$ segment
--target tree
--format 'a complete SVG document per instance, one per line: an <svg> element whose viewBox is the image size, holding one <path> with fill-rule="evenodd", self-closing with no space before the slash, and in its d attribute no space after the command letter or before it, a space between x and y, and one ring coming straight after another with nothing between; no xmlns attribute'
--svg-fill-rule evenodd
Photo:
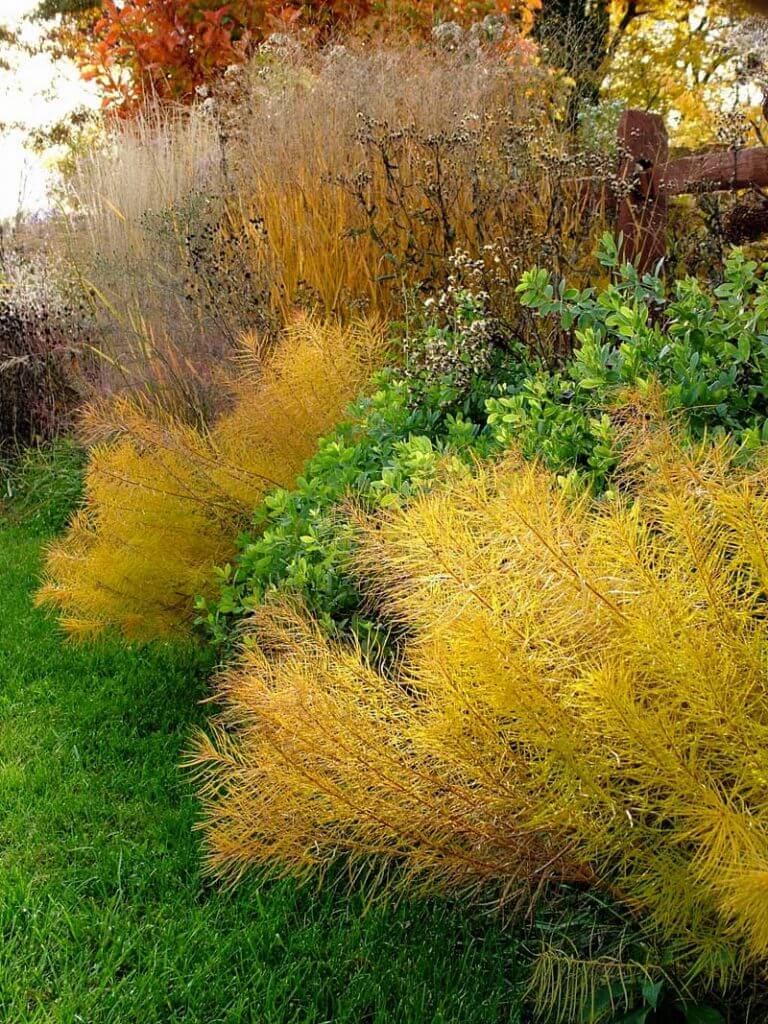
<svg viewBox="0 0 768 1024"><path fill-rule="evenodd" d="M722 0L709 0L696 4L681 3L676 0L646 0L645 4L637 4L633 17L628 20L609 57L603 94L660 114L668 120L677 144L695 146L714 137L718 122L726 110L735 110L748 94L739 89L743 66L731 43L735 30L747 12L744 5Z"/></svg>
<svg viewBox="0 0 768 1024"><path fill-rule="evenodd" d="M534 36L541 45L546 61L562 69L575 82L568 111L568 119L573 125L583 104L597 101L606 61L611 48L610 31L611 26L610 9L612 5L602 0L544 0L534 26Z"/></svg>
<svg viewBox="0 0 768 1024"><path fill-rule="evenodd" d="M41 20L48 20L60 15L66 16L81 15L85 13L97 12L100 5L92 0L42 0L35 11L35 17Z"/></svg>
<svg viewBox="0 0 768 1024"><path fill-rule="evenodd" d="M125 117L134 113L147 98L183 103L191 101L197 88L205 84L227 67L242 62L253 47L278 27L302 27L320 39L370 13L371 0L309 0L292 6L278 0L136 0L105 0L96 8L86 0L43 0L38 12L41 17L65 16L56 32L60 44L77 61L85 78L96 82L102 94L105 109Z"/></svg>
<svg viewBox="0 0 768 1024"><path fill-rule="evenodd" d="M208 83L230 65L242 62L257 44L275 31L296 30L322 44L339 32L364 25L370 31L402 30L426 37L435 21L451 19L467 22L477 20L489 13L520 14L520 26L528 24L542 0L369 0L305 0L291 4L281 0L111 0L104 0L98 8L91 7L91 0L41 0L40 17L64 16L56 33L60 44L78 62L85 77L98 83L107 110L128 117L148 98L181 103L190 102L199 87Z"/></svg>
<svg viewBox="0 0 768 1024"><path fill-rule="evenodd" d="M733 29L753 7L768 9L768 1L712 0L691 3L680 0L543 0L534 31L547 62L562 68L574 83L568 110L568 120L575 125L582 110L601 96L660 113L677 124L677 142L700 142L703 135L710 134L717 112L738 97L738 61L728 43Z"/></svg>
<svg viewBox="0 0 768 1024"><path fill-rule="evenodd" d="M8 47L13 47L17 45L17 38L15 33L0 23L0 70L10 70L11 66L5 55Z"/></svg>
<svg viewBox="0 0 768 1024"><path fill-rule="evenodd" d="M197 87L208 83L230 64L241 62L269 33L287 27L304 31L321 41L353 25L397 30L425 38L435 20L473 21L490 12L525 15L518 23L527 24L535 17L534 34L547 64L560 68L573 83L566 116L574 127L581 111L605 97L673 116L678 141L692 142L711 132L715 111L737 94L738 64L727 44L730 31L750 8L768 8L768 0L702 0L698 4L674 0L383 0L310 0L288 4L282 0L107 0L94 9L91 0L41 0L40 15L65 15L57 36L79 63L85 76L98 82L107 110L130 116L148 96L171 102L190 102Z"/></svg>

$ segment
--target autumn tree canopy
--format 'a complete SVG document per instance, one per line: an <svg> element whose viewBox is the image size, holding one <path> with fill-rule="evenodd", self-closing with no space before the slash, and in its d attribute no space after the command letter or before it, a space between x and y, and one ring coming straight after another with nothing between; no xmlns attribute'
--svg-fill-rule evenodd
<svg viewBox="0 0 768 1024"><path fill-rule="evenodd" d="M716 114L732 108L750 94L748 70L735 45L736 27L756 8L768 8L768 0L750 3L739 0L702 0L698 4L674 0L542 0L541 10L537 12L534 33L541 46L544 61L561 69L574 81L568 115L575 122L580 110L601 98L613 98L626 105L654 111L670 119L677 141L692 144L712 134Z"/></svg>
<svg viewBox="0 0 768 1024"><path fill-rule="evenodd" d="M225 67L241 62L256 45L276 31L299 31L320 43L350 29L368 25L375 27L399 22L416 32L428 31L434 22L455 16L469 21L493 11L508 13L539 8L541 0L463 0L459 3L394 0L305 0L291 4L281 0L132 0L105 0L94 6L90 0L43 0L39 13L44 17L64 16L57 35L80 66L84 77L97 83L107 110L128 116L148 97L171 102L189 102L196 88L216 77Z"/></svg>
<svg viewBox="0 0 768 1024"><path fill-rule="evenodd" d="M57 33L88 79L97 82L106 109L124 116L133 113L148 96L166 102L190 102L198 87L212 80L228 66L243 61L253 49L274 31L298 31L320 43L348 31L397 30L425 37L435 22L446 20L473 21L490 12L512 14L524 32L532 26L544 62L560 70L573 83L567 116L575 124L581 110L605 97L671 117L680 141L693 141L711 132L715 112L734 102L741 69L728 43L734 24L751 9L768 7L768 0L703 0L698 4L674 0L455 0L307 0L293 3L277 0L105 0L93 6L93 0L41 0L40 15L62 15Z"/></svg>

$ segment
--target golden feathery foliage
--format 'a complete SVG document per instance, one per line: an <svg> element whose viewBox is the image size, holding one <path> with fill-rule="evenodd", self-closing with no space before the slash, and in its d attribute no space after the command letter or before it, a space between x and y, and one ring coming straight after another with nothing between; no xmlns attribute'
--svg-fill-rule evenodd
<svg viewBox="0 0 768 1024"><path fill-rule="evenodd" d="M191 763L204 767L211 865L218 874L236 877L253 862L276 862L299 874L327 866L342 850L366 859L375 854L404 860L411 878L427 881L435 872L461 888L504 874L516 879L538 872L583 880L585 874L577 865L564 866L563 852L549 836L516 827L524 809L496 817L476 801L472 785L415 753L412 732L420 710L406 687L383 679L355 650L333 642L299 611L285 605L259 607L253 623L260 642L245 645L238 668L223 675L220 692L227 708L209 738L203 736ZM504 795L496 794L495 803L501 811Z"/></svg>
<svg viewBox="0 0 768 1024"><path fill-rule="evenodd" d="M331 428L384 359L385 339L381 324L363 321L348 326L299 318L288 326L276 350L266 353L255 340L245 338L231 411L206 432L179 422L150 405L125 398L87 412L84 428L96 442L90 452L83 509L74 517L66 536L50 545L38 603L54 605L68 634L80 638L116 625L126 637L149 638L187 630L193 618L195 595L213 596L216 567L233 556L238 535L269 488L290 485L322 434Z"/></svg>
<svg viewBox="0 0 768 1024"><path fill-rule="evenodd" d="M330 643L293 611L267 608L258 613L254 643L220 682L224 712L194 756L207 809L204 825L212 870L235 876L254 863L276 861L302 871L346 851L355 856L383 855L441 884L467 886L494 881L504 889L553 877L595 879L637 911L643 924L669 948L673 960L707 982L732 980L750 963L768 957L768 616L768 466L738 468L725 445L686 453L665 432L643 454L631 501L567 497L545 470L514 457L445 484L404 509L362 524L361 573L409 638L395 677L378 674L356 651Z"/></svg>

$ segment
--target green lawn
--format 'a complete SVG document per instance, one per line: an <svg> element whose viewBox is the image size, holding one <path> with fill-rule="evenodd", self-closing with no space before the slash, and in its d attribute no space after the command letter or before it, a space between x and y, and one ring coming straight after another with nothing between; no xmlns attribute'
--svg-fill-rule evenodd
<svg viewBox="0 0 768 1024"><path fill-rule="evenodd" d="M199 840L191 831L197 809L189 783L177 767L192 726L202 717L196 701L205 693L204 664L195 652L164 648L126 650L113 643L76 648L63 643L51 619L30 607L41 541L19 529L0 530L0 1020L1 1024L176 1022L273 1024L339 1022L494 1024L519 1020L514 939L494 919L439 902L366 907L363 894L349 895L338 888L299 891L293 883L249 881L232 894L223 893L200 875Z"/></svg>

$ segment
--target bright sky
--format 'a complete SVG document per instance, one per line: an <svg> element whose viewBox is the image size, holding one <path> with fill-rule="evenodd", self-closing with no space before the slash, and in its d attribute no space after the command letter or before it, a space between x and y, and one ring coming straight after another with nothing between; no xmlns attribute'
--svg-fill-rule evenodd
<svg viewBox="0 0 768 1024"><path fill-rule="evenodd" d="M0 122L21 122L26 129L47 125L58 120L74 108L86 103L93 103L92 95L79 78L77 70L68 62L55 63L46 55L29 56L24 54L13 57L14 69L10 72L0 70ZM46 208L46 186L48 175L44 161L24 147L25 132L20 129L0 135L0 220L14 215L20 207L29 212ZM38 30L22 21L23 16L35 8L40 0L0 0L0 24L12 28L21 28L25 39L34 41Z"/></svg>

